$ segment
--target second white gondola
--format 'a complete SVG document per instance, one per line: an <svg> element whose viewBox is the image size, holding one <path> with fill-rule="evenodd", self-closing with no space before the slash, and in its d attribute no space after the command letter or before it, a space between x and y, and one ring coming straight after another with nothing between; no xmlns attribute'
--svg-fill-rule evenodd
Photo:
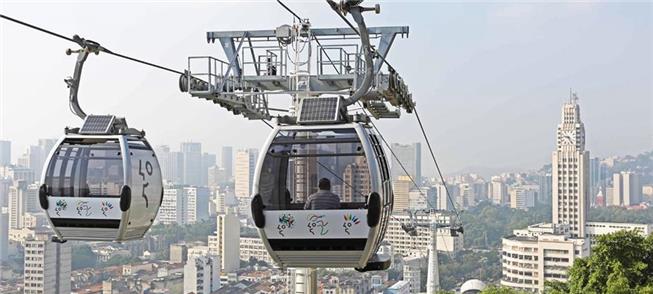
<svg viewBox="0 0 653 294"><path fill-rule="evenodd" d="M281 267L304 267L355 268L361 271L387 269L390 264L389 257L376 254L384 235L392 209L393 198L386 159L376 134L363 123L342 123L344 124L303 126L279 126L272 132L260 154L254 178L254 197L252 201L252 215L261 237L273 260ZM318 190L318 180L326 177L332 184L331 191L339 196L341 200L339 209L321 210L304 209L308 196Z"/></svg>

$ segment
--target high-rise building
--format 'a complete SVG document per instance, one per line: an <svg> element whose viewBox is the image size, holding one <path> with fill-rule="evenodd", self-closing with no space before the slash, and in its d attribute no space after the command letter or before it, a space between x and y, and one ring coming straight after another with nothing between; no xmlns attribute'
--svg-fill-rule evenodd
<svg viewBox="0 0 653 294"><path fill-rule="evenodd" d="M8 250L9 242L8 244L9 228L9 212L7 208L0 206L0 263L4 262L8 260Z"/></svg>
<svg viewBox="0 0 653 294"><path fill-rule="evenodd" d="M11 141L4 140L0 140L0 166L4 166L12 164L11 163Z"/></svg>
<svg viewBox="0 0 653 294"><path fill-rule="evenodd" d="M184 205L186 208L185 214L185 218L183 222L184 225L189 224L193 224L202 221L208 220L209 216L209 212L210 192L207 187L183 187L183 201L187 203Z"/></svg>
<svg viewBox="0 0 653 294"><path fill-rule="evenodd" d="M612 201L609 205L618 206L629 206L639 204L641 201L642 187L640 183L639 176L632 172L623 172L619 173L615 173L613 176L613 180Z"/></svg>
<svg viewBox="0 0 653 294"><path fill-rule="evenodd" d="M40 146L36 146L32 145L27 148L25 152L18 160L18 165L23 167L28 168L34 172L36 179L40 179L41 173L43 166L44 161L42 148Z"/></svg>
<svg viewBox="0 0 653 294"><path fill-rule="evenodd" d="M191 293L196 294L209 294L217 291L220 287L220 262L218 256L208 255L203 256L190 256L187 262L184 266L184 272L183 293L187 294Z"/></svg>
<svg viewBox="0 0 653 294"><path fill-rule="evenodd" d="M457 185L447 184L446 187L442 184L436 184L435 186L437 201L437 209L440 210L452 211L457 204L455 203L456 199L460 193ZM451 197L450 199L449 194Z"/></svg>
<svg viewBox="0 0 653 294"><path fill-rule="evenodd" d="M552 210L554 224L568 224L570 228L571 237L585 238L585 225L589 208L589 151L585 149L585 133L584 126L580 116L580 108L576 94L572 94L569 102L564 104L562 110L561 121L557 129L557 145L552 157Z"/></svg>
<svg viewBox="0 0 653 294"><path fill-rule="evenodd" d="M0 207L7 207L8 205L8 201L10 188L13 184L13 180L10 177L0 176Z"/></svg>
<svg viewBox="0 0 653 294"><path fill-rule="evenodd" d="M202 185L207 187L208 183L208 178L209 172L208 174L209 169L217 164L217 158L215 154L205 152L205 153L202 154Z"/></svg>
<svg viewBox="0 0 653 294"><path fill-rule="evenodd" d="M193 142L185 142L180 144L180 151L183 155L183 183L187 185L200 186L202 185L202 152L201 143Z"/></svg>
<svg viewBox="0 0 653 294"><path fill-rule="evenodd" d="M157 222L164 224L184 224L186 220L187 202L184 197L184 189L182 186L174 185L165 185L163 198L157 217Z"/></svg>
<svg viewBox="0 0 653 294"><path fill-rule="evenodd" d="M404 259L403 280L408 282L410 285L409 289L411 294L416 294L421 292L421 267L424 262L422 257L412 256L414 257L409 257Z"/></svg>
<svg viewBox="0 0 653 294"><path fill-rule="evenodd" d="M220 163L221 167L225 169L226 179L230 181L233 176L233 148L230 146L223 146L221 152L221 161Z"/></svg>
<svg viewBox="0 0 653 294"><path fill-rule="evenodd" d="M405 173L397 160L398 159L411 177L419 184L421 183L421 143L418 142L409 144L391 143L391 147L397 157L392 157L391 170L392 179L397 180L401 176L405 176Z"/></svg>
<svg viewBox="0 0 653 294"><path fill-rule="evenodd" d="M215 235L209 237L209 249L211 254L220 256L221 262L221 269L223 273L227 273L236 272L240 266L239 250L240 252L240 222L236 212L233 208L228 208L226 214L217 215L217 230Z"/></svg>
<svg viewBox="0 0 653 294"><path fill-rule="evenodd" d="M209 216L210 190L206 187L198 187L167 184L164 187L164 192L163 199L157 217L157 222L164 224L177 224L182 225L193 224L199 221L208 220Z"/></svg>
<svg viewBox="0 0 653 294"><path fill-rule="evenodd" d="M456 198L456 204L461 208L467 208L475 206L476 203L475 192L473 189L473 185L469 183L462 183L457 187L459 187L459 191L460 191Z"/></svg>
<svg viewBox="0 0 653 294"><path fill-rule="evenodd" d="M24 252L24 293L36 294L41 293L63 294L71 293L71 248L69 243L58 243L50 241L50 235L47 233L39 232L25 241Z"/></svg>
<svg viewBox="0 0 653 294"><path fill-rule="evenodd" d="M370 175L366 159L363 157L356 157L355 161L345 167L342 177L343 184L342 187L341 202L365 202L366 198L371 192Z"/></svg>
<svg viewBox="0 0 653 294"><path fill-rule="evenodd" d="M507 186L500 177L492 177L490 182L488 185L488 192L492 203L499 205L508 205L509 203L508 187Z"/></svg>
<svg viewBox="0 0 653 294"><path fill-rule="evenodd" d="M414 186L412 182L408 176L400 176L392 182L393 186L394 201L393 208L393 212L402 212L410 208L410 189Z"/></svg>
<svg viewBox="0 0 653 294"><path fill-rule="evenodd" d="M535 206L535 199L538 192L534 189L529 187L523 186L514 186L509 189L510 201L510 207L512 208L526 210Z"/></svg>
<svg viewBox="0 0 653 294"><path fill-rule="evenodd" d="M552 194L552 177L550 173L546 173L546 174L538 176L538 182L539 188L538 195L537 199L539 203L550 203Z"/></svg>
<svg viewBox="0 0 653 294"><path fill-rule="evenodd" d="M250 199L253 187L253 179L255 170L257 155L256 149L246 149L236 151L235 166L235 194L241 204L244 202L248 204Z"/></svg>
<svg viewBox="0 0 653 294"><path fill-rule="evenodd" d="M162 179L167 182L175 184L183 184L184 159L182 152L173 152L168 145L160 145L155 148L155 152L159 161L160 166L162 174Z"/></svg>
<svg viewBox="0 0 653 294"><path fill-rule="evenodd" d="M9 218L9 229L19 229L23 228L23 219L26 212L27 196L27 184L23 181L16 181L14 185L10 187L9 192L8 202Z"/></svg>
<svg viewBox="0 0 653 294"><path fill-rule="evenodd" d="M295 158L291 158L288 164L288 179L290 196L292 194L294 202L305 202L312 193L317 192L319 164L324 164L316 157L297 157ZM307 154L314 154L318 152L317 145L309 144L304 152ZM342 187L338 186L336 181L331 181L332 185L332 191L342 191ZM326 168L334 170L327 162Z"/></svg>

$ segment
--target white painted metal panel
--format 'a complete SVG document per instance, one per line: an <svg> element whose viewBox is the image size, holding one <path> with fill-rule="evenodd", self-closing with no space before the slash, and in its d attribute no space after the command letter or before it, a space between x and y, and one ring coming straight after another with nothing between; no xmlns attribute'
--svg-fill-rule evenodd
<svg viewBox="0 0 653 294"><path fill-rule="evenodd" d="M100 219L117 220L121 219L122 213L120 209L120 198L105 198L63 197L49 196L48 198L49 202L48 213L50 217L54 219L58 218L75 219Z"/></svg>
<svg viewBox="0 0 653 294"><path fill-rule="evenodd" d="M366 222L367 210L359 209L351 209L347 210L286 210L264 211L266 222L264 229L268 239L360 239L368 237L369 229Z"/></svg>

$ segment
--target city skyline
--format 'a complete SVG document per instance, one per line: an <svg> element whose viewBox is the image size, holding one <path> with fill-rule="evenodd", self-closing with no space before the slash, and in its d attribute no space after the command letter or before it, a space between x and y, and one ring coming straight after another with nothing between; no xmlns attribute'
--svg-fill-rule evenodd
<svg viewBox="0 0 653 294"><path fill-rule="evenodd" d="M0 293L260 293L348 293L355 294L484 293L484 288L504 292L609 292L617 287L632 292L653 288L653 269L639 267L653 241L653 36L653 3L504 2L468 3L328 0L291 1L131 2L0 1ZM34 30L40 27L75 38L72 44ZM149 67L125 59L124 55L152 62Z"/></svg>
<svg viewBox="0 0 653 294"><path fill-rule="evenodd" d="M646 41L651 32L650 10L640 8L643 4L476 4L462 8L457 5L421 3L408 7L392 2L383 5L394 14L369 19L372 25L379 23L406 24L411 26L411 35L390 51L391 62L400 64L420 109L441 166L447 174L476 169L521 169L546 164L555 134L551 127L560 103L565 100L569 87L575 87L585 105L584 120L590 125L588 147L598 157L639 153L651 147L650 101L652 69L641 65L651 62L651 43ZM224 145L258 148L268 132L268 128L258 121L248 121L178 92L174 76L102 55L90 57L80 94L81 104L93 112L125 115L132 126L145 129L152 144L174 146L190 139L205 143L204 150L215 153ZM117 8L99 3L77 6L74 14L65 3L38 12L30 8L30 4L5 3L2 12L63 32L76 33L99 41L107 47L164 64L184 68L186 56L203 52L215 54L216 46L204 44L203 32L215 28L239 28L243 25L236 20L243 15L230 4L216 3L234 9L233 14L202 8L203 3L181 8L170 4L159 4L146 11L141 4L132 4L123 23L104 29L97 21L102 20L106 12ZM64 106L67 90L60 80L71 73L74 61L61 52L70 45L55 39L39 36L39 49L22 46L38 36L12 24L0 23L2 50L0 57L1 137L14 141L14 156L18 156L36 138L55 138L61 135L64 126L81 124ZM391 142L408 143L419 142L413 115L405 114L401 120L378 122L379 127ZM256 18L255 27L272 28L291 21L289 15L274 3L244 3L252 15L274 14L272 18ZM316 27L343 26L337 18L322 12L322 3L291 3L294 9L309 17ZM153 45L141 37L152 33L151 28L132 25L146 14L159 26L162 35L156 42L161 50L145 51ZM416 67L409 52L414 46L434 48L433 55L421 58L424 66L432 67L433 71L423 75L422 66ZM182 29L158 21L178 11L183 15L198 14ZM39 68L40 82L25 89L25 68ZM466 18L452 31L443 31L442 24L459 21L455 17L465 14ZM435 12L429 19L412 13L415 7ZM511 25L527 17L532 18L518 32ZM116 85L119 91L98 91L107 83ZM433 167L428 160L423 163L423 173L432 174ZM232 130L235 123L249 135L240 136ZM516 65L527 56L533 57L526 65ZM202 121L204 127L187 127L195 121ZM30 107L30 116L15 110ZM170 35L182 36L182 41L170 40ZM47 122L33 117L48 117ZM124 108L127 101L134 107ZM477 49L456 50L460 47ZM607 112L612 119L604 119Z"/></svg>

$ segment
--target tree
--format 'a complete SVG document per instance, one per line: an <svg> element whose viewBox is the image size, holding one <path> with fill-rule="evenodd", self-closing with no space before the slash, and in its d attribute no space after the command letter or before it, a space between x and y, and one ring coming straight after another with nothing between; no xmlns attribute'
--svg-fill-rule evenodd
<svg viewBox="0 0 653 294"><path fill-rule="evenodd" d="M653 289L653 235L644 238L636 231L621 231L599 237L590 257L576 260L569 272L568 293L651 293Z"/></svg>

